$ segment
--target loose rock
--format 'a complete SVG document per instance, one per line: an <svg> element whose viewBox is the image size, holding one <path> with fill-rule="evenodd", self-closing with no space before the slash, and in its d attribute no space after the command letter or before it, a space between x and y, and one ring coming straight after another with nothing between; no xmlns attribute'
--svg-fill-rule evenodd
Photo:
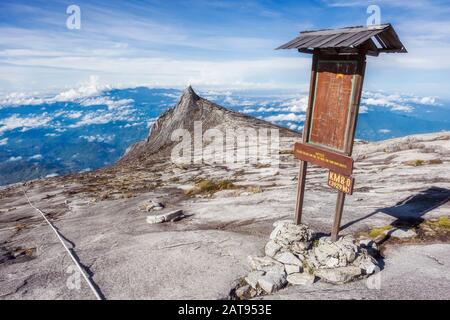
<svg viewBox="0 0 450 320"><path fill-rule="evenodd" d="M259 279L266 274L262 271L252 271L254 272L250 272L245 279L245 280L252 288L256 289L257 284Z"/></svg>
<svg viewBox="0 0 450 320"><path fill-rule="evenodd" d="M262 271L266 272L271 271L280 270L284 271L284 267L283 264L277 261L270 257L264 256L266 257L259 257L249 256L248 259L249 264L252 270Z"/></svg>
<svg viewBox="0 0 450 320"><path fill-rule="evenodd" d="M279 251L281 248L282 247L273 241L270 241L266 244L265 249L265 254L270 257L274 257Z"/></svg>
<svg viewBox="0 0 450 320"><path fill-rule="evenodd" d="M246 285L236 289L235 293L238 298L240 299L244 299L250 296L251 296L250 292L252 288L248 285Z"/></svg>
<svg viewBox="0 0 450 320"><path fill-rule="evenodd" d="M164 209L165 205L161 203L154 200L148 200L141 202L138 206L138 208L139 210L149 212L153 210L160 210Z"/></svg>
<svg viewBox="0 0 450 320"><path fill-rule="evenodd" d="M351 236L347 236L339 239L334 243L330 238L326 237L319 239L318 244L313 250L314 257L311 261L315 268L332 268L343 267L348 265L352 263L356 258L359 252L358 246L355 243L355 239Z"/></svg>
<svg viewBox="0 0 450 320"><path fill-rule="evenodd" d="M270 239L272 240L283 248L292 251L291 249L294 249L294 252L302 252L306 250L310 247L314 232L305 225L296 225L290 221L281 221L274 224L275 228L270 235Z"/></svg>
<svg viewBox="0 0 450 320"><path fill-rule="evenodd" d="M274 259L284 264L302 266L302 261L293 254L294 253L288 252L281 252L274 257Z"/></svg>
<svg viewBox="0 0 450 320"><path fill-rule="evenodd" d="M303 267L301 266L295 265L285 264L285 271L288 275L294 273L299 273L303 271Z"/></svg>
<svg viewBox="0 0 450 320"><path fill-rule="evenodd" d="M269 294L274 292L284 287L287 283L285 274L278 273L272 272L268 272L258 280L258 284L262 290Z"/></svg>
<svg viewBox="0 0 450 320"><path fill-rule="evenodd" d="M361 276L362 272L361 268L353 266L347 266L345 267L334 268L328 269L322 269L316 270L315 275L321 278L323 281L335 284L343 284L355 280Z"/></svg>
<svg viewBox="0 0 450 320"><path fill-rule="evenodd" d="M411 238L417 236L417 233L412 229L395 229L393 230L389 230L385 231L385 234L395 238Z"/></svg>
<svg viewBox="0 0 450 320"><path fill-rule="evenodd" d="M179 220L185 217L183 213L183 210L176 210L164 214L156 215L151 215L147 216L147 223L151 224L162 223L162 222L175 221Z"/></svg>
<svg viewBox="0 0 450 320"><path fill-rule="evenodd" d="M308 273L302 272L304 273L294 273L290 274L287 276L287 280L290 284L297 285L309 285L313 284L315 280L315 276Z"/></svg>

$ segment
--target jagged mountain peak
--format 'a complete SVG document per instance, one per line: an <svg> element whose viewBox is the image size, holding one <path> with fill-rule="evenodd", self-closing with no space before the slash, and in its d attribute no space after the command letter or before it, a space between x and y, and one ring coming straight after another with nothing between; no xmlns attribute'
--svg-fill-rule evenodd
<svg viewBox="0 0 450 320"><path fill-rule="evenodd" d="M188 100L195 101L199 99L201 99L200 98L194 90L190 84L184 91L181 97L180 96L180 100Z"/></svg>
<svg viewBox="0 0 450 320"><path fill-rule="evenodd" d="M140 162L150 159L165 157L169 155L171 149L177 142L172 141L172 133L178 129L186 129L191 135L194 131L194 122L201 122L203 132L213 128L225 131L226 128L274 128L279 129L280 136L298 136L299 133L283 127L278 126L269 122L230 110L199 96L189 85L180 97L175 107L168 110L157 119L150 130L150 133L146 140L139 142L132 146L118 164L125 164Z"/></svg>

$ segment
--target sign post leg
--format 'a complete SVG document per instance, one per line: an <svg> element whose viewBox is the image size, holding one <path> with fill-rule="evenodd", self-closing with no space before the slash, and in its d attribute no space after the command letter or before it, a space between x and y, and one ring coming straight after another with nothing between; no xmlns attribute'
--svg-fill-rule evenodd
<svg viewBox="0 0 450 320"><path fill-rule="evenodd" d="M336 210L334 222L332 231L331 236L331 240L335 242L338 238L338 233L339 235L341 221L344 204L345 198L345 193L340 191L339 190L338 194L336 206Z"/></svg>
<svg viewBox="0 0 450 320"><path fill-rule="evenodd" d="M295 219L294 221L296 225L301 224L301 221L303 204L305 185L306 180L307 162L305 161L300 161L300 168L298 176L297 189L297 196L295 212Z"/></svg>

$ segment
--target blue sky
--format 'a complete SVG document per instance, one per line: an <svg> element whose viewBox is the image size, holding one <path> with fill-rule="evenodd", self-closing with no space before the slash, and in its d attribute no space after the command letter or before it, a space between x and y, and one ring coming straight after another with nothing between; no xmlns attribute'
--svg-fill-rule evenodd
<svg viewBox="0 0 450 320"><path fill-rule="evenodd" d="M202 88L307 91L309 80L310 56L287 50L273 50L277 46L295 37L299 31L312 29L364 25L368 16L366 9L372 3L381 7L381 23L391 22L408 50L409 54L391 54L369 59L365 89L450 98L450 19L450 2L422 0L413 1L401 0L379 1L342 0L282 1L227 1L221 0L167 1L9 1L2 0L0 4L0 89L4 93L13 92L54 91L75 86L94 78L102 84L124 87L142 85L180 88L190 84ZM81 9L81 30L69 30L66 26L66 7L76 3Z"/></svg>

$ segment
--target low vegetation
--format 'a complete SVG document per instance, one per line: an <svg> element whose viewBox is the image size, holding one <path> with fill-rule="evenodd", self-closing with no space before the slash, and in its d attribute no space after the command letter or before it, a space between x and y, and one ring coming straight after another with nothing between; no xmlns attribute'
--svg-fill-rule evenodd
<svg viewBox="0 0 450 320"><path fill-rule="evenodd" d="M223 180L215 181L208 179L197 181L194 187L185 191L185 195L191 196L200 194L207 195L211 195L219 191L230 189L234 189L235 185L229 180Z"/></svg>
<svg viewBox="0 0 450 320"><path fill-rule="evenodd" d="M447 216L442 216L437 219L429 220L425 221L424 223L431 227L440 228L450 229L450 218Z"/></svg>
<svg viewBox="0 0 450 320"><path fill-rule="evenodd" d="M369 237L374 238L376 238L382 234L386 231L390 230L394 227L391 225L386 225L388 226L378 227L372 228L369 232Z"/></svg>

